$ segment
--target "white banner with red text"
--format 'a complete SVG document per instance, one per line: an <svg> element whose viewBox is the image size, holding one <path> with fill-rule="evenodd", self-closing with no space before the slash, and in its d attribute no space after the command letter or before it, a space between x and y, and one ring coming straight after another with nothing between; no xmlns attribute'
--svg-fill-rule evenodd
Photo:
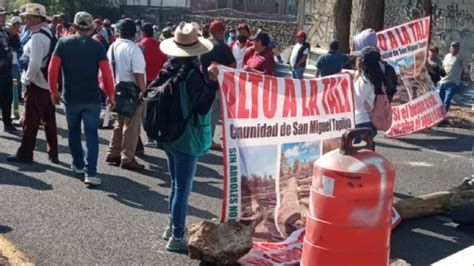
<svg viewBox="0 0 474 266"><path fill-rule="evenodd" d="M405 135L414 133L431 127L443 120L446 116L443 104L425 67L429 47L430 25L430 17L424 17L377 33L378 45L383 59L393 66L397 73L399 80L399 85L397 91L392 101L393 121L391 128L384 134L388 137L399 137Z"/></svg>

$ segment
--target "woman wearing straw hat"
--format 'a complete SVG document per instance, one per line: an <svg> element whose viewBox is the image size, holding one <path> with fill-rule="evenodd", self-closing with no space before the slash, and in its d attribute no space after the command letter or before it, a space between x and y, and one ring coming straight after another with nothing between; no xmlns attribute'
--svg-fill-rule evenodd
<svg viewBox="0 0 474 266"><path fill-rule="evenodd" d="M211 51L213 47L211 42L199 36L198 26L194 23L182 23L175 30L174 37L164 40L160 46L161 50L170 57L156 80L149 85L155 88L171 78L171 85L180 91L183 116L192 112L196 112L187 122L186 127L182 135L176 141L165 143L159 143L166 153L168 158L168 166L171 177L171 186L169 206L170 216L170 223L162 238L168 241L166 247L167 251L187 251L187 241L185 233L185 225L188 206L188 199L192 186L192 181L195 174L198 157L206 154L212 143L211 130L211 108L218 88L217 79L218 71L216 66L209 67L209 82L205 81L204 77L197 64L197 56ZM182 102L188 102L187 106Z"/></svg>

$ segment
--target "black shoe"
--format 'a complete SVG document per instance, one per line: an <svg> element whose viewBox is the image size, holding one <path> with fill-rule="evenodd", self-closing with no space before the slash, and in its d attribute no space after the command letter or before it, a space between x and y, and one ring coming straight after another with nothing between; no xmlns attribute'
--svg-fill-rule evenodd
<svg viewBox="0 0 474 266"><path fill-rule="evenodd" d="M7 161L11 162L28 163L32 163L33 161L33 159L31 158L21 157L16 155L14 156L9 156L7 157Z"/></svg>
<svg viewBox="0 0 474 266"><path fill-rule="evenodd" d="M49 156L49 161L55 164L59 164L60 162L58 158L59 157L53 157Z"/></svg>
<svg viewBox="0 0 474 266"><path fill-rule="evenodd" d="M5 125L4 127L4 131L10 133L17 133L20 131L14 127L16 126L10 125Z"/></svg>

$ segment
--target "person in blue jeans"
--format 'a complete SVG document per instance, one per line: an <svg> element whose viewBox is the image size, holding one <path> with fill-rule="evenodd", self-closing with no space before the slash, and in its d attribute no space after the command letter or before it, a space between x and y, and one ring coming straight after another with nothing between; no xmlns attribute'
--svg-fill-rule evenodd
<svg viewBox="0 0 474 266"><path fill-rule="evenodd" d="M178 252L187 250L187 239L185 229L189 195L191 191L197 164L198 157L207 153L212 144L211 115L211 110L218 88L217 79L218 71L216 65L211 65L208 69L208 81L204 76L197 64L197 56L212 51L213 45L210 41L198 36L197 27L192 23L186 23L182 22L176 29L174 37L163 41L160 47L170 58L156 80L149 85L152 89L171 79L170 85L179 90L180 102L183 118L190 117L186 122L184 130L175 141L167 142L159 142L159 146L165 150L168 160L168 165L171 181L169 204L170 223L163 234L163 239L168 241L166 247L168 251Z"/></svg>
<svg viewBox="0 0 474 266"><path fill-rule="evenodd" d="M59 71L61 66L64 74L64 82L63 99L65 104L66 118L68 126L68 138L70 151L73 161L70 169L76 174L85 174L84 183L88 185L101 185L101 180L97 175L97 166L99 143L98 129L101 106L100 88L98 82L98 71L101 70L103 77L105 92L108 97L108 103L113 106L115 105L112 75L107 59L104 47L90 37L94 26L92 15L85 12L78 12L75 17L74 24L77 34L61 38L56 47L49 67L48 76L52 102L56 105L60 105L60 98L58 90L58 81ZM81 142L81 126L83 122L87 149L85 157Z"/></svg>
<svg viewBox="0 0 474 266"><path fill-rule="evenodd" d="M463 74L468 73L468 62L464 59L460 53L460 43L456 41L451 43L449 53L445 57L443 61L443 68L445 69L446 75L439 80L440 88L439 93L440 97L444 104L446 112L448 112L451 104L451 101L454 95L459 92L460 88L461 81ZM469 81L471 76L466 75Z"/></svg>

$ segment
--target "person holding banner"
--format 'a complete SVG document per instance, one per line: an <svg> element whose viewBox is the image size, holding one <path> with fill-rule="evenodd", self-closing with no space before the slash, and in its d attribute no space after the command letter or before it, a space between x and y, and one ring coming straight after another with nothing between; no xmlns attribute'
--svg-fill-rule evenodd
<svg viewBox="0 0 474 266"><path fill-rule="evenodd" d="M439 91L441 99L443 102L447 113L450 107L452 98L459 90L459 88L463 74L464 73L468 73L468 67L467 61L463 59L462 55L460 53L460 43L456 41L451 43L449 53L445 57L443 62L443 66L447 74L440 80L440 89ZM469 82L470 80L469 75L467 75Z"/></svg>
<svg viewBox="0 0 474 266"><path fill-rule="evenodd" d="M255 73L267 75L274 75L273 71L275 66L274 55L271 48L269 48L270 38L268 34L263 32L259 32L255 37L254 46L255 48L255 52L242 69L242 70Z"/></svg>
<svg viewBox="0 0 474 266"><path fill-rule="evenodd" d="M170 218L170 223L163 235L163 239L168 241L166 247L168 251L178 252L187 250L187 241L185 233L185 227L188 205L188 200L197 164L198 157L207 153L211 145L212 140L211 129L211 107L216 96L216 92L219 88L217 81L218 70L216 65L212 64L207 70L209 80L205 79L203 74L196 64L197 57L212 50L213 45L210 41L198 36L197 24L182 22L175 31L174 37L163 41L160 47L170 58L154 82L162 84L171 79L171 86L181 89L179 94L182 112L184 117L191 117L187 121L183 132L176 140L169 142L163 142L159 143L166 153L168 160L168 166L171 178L169 206Z"/></svg>

